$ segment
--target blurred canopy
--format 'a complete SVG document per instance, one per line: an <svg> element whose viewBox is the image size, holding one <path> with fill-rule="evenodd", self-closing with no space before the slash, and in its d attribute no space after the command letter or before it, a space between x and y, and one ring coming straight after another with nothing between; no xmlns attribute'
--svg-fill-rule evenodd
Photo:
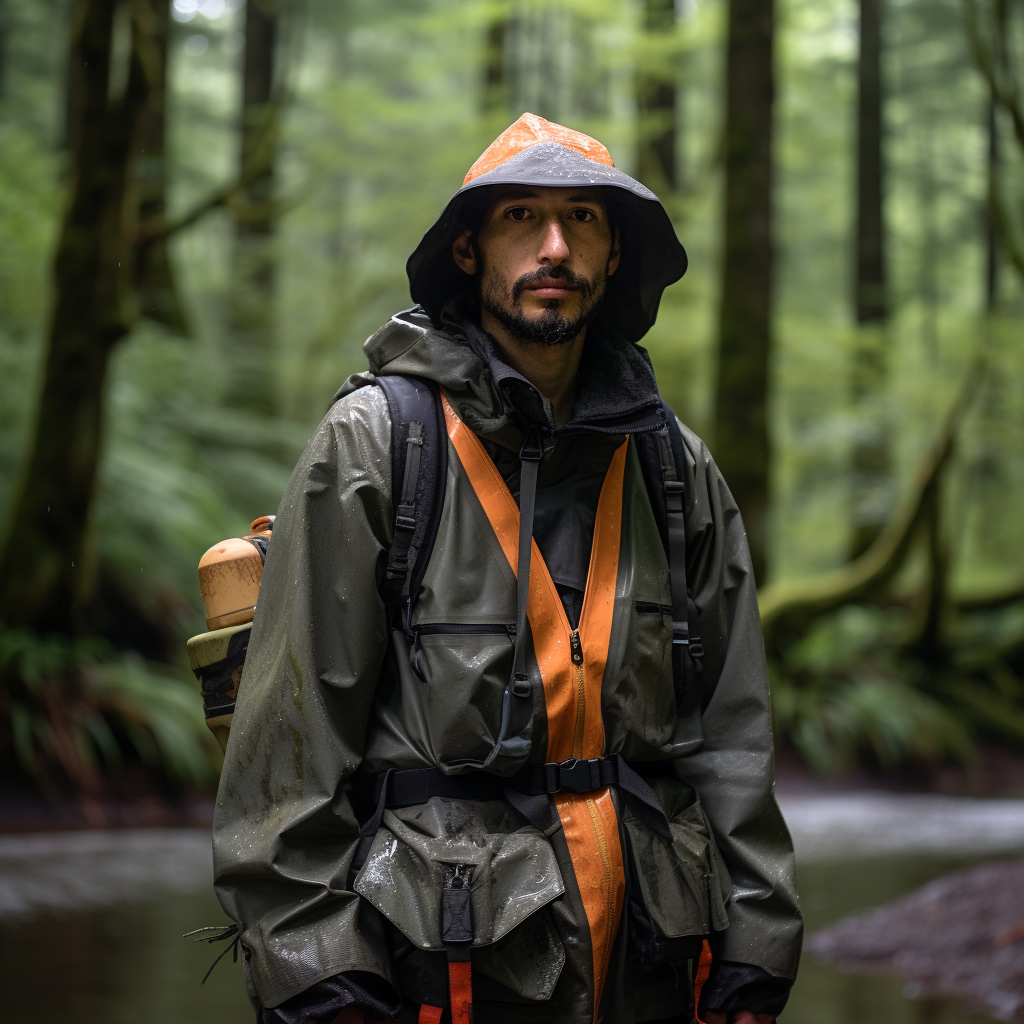
<svg viewBox="0 0 1024 1024"><path fill-rule="evenodd" d="M52 558L59 596L48 604L25 569L0 578L7 626L0 649L0 757L88 788L97 769L126 756L165 762L176 779L211 778L199 726L165 696L188 690L181 640L204 627L194 568L204 548L275 508L296 458L342 380L365 366L360 343L409 299L404 263L487 143L527 109L602 140L617 164L660 194L691 259L687 277L666 291L648 346L663 394L720 458L745 510L762 584L779 735L823 772L863 755L882 765L969 755L975 733L1024 744L1024 348L1018 343L1024 307L1024 120L1017 97L1024 80L1024 22L1000 0L777 0L741 38L751 0L173 0L0 0L0 506L7 521L4 566L29 566L59 499L30 494L38 397L56 344L100 345L81 318L107 316L97 373L95 487L86 452L78 463L80 501ZM69 196L90 216L81 170L88 157L105 183L116 164L127 173L103 277L68 235ZM109 63L106 77L90 86L74 41L86 23ZM740 58L759 62L753 95L734 72ZM88 154L90 123L107 124L107 149ZM55 694L71 694L69 723L54 725ZM121 144L112 128L127 111L138 131ZM56 436L47 459L58 466L71 438ZM62 370L72 405L88 387Z"/></svg>

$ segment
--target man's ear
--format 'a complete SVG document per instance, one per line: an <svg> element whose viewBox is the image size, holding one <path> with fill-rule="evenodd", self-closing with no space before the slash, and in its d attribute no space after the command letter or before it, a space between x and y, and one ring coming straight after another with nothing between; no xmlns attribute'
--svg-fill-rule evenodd
<svg viewBox="0 0 1024 1024"><path fill-rule="evenodd" d="M621 255L620 248L620 237L618 228L615 228L612 244L608 260L606 275L611 276L615 271L619 264Z"/></svg>
<svg viewBox="0 0 1024 1024"><path fill-rule="evenodd" d="M455 240L452 247L452 255L457 266L470 276L477 274L477 260L472 243L472 233L471 229L466 229Z"/></svg>

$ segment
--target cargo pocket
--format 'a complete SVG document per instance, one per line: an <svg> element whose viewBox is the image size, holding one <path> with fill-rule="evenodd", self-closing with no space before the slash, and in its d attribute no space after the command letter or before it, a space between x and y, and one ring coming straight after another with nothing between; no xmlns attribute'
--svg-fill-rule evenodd
<svg viewBox="0 0 1024 1024"><path fill-rule="evenodd" d="M669 779L656 779L650 783L666 811L672 838L671 844L644 824L627 809L624 820L630 848L630 929L634 957L646 965L691 958L694 945L699 952L699 938L729 926L725 904L731 884L696 794L682 783Z"/></svg>
<svg viewBox="0 0 1024 1024"><path fill-rule="evenodd" d="M565 961L565 951L545 907L565 891L553 850L545 835L531 826L517 828L504 801L459 801L434 798L420 807L386 812L353 888L392 923L418 951L440 954L439 969L443 963L445 946L442 940L442 891L455 866L468 876L472 917L472 969L496 982L514 998L532 1002L550 999Z"/></svg>

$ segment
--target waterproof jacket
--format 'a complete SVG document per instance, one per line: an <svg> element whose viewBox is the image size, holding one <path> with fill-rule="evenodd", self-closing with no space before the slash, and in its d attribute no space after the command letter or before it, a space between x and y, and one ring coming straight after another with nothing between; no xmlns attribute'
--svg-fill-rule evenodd
<svg viewBox="0 0 1024 1024"><path fill-rule="evenodd" d="M384 980L406 1000L398 1019L414 1020L417 1004L445 1005L446 978L439 893L454 865L469 866L473 916L473 986L477 1021L577 1024L655 1020L688 1013L688 972L670 957L640 962L638 928L652 920L663 937L710 936L715 957L782 980L795 978L801 935L791 842L773 795L773 759L766 668L748 550L739 512L705 445L685 427L687 568L705 649L700 709L680 717L673 691L669 569L630 434L657 427L658 393L644 350L597 321L588 330L571 421L554 428L540 395L514 373L499 381L481 338L461 318L413 310L394 316L365 346L371 373L352 377L306 447L278 511L218 795L214 831L216 889L223 907L240 926L247 986L252 1001L271 1008L342 972L367 972ZM360 825L348 787L354 773L429 767L457 775L483 763L494 752L514 650L507 626L516 622L515 525L520 442L531 420L547 435L539 480L529 608L529 710L517 740L486 768L506 776L529 764L615 753L644 768L672 826L671 845L632 814L615 788L589 795L559 794L553 827L535 828L504 800L432 799L386 813L362 869L351 878ZM392 540L391 422L385 398L372 375L411 374L436 381L445 400L449 465L440 525L415 609L412 636L387 630L379 586ZM581 663L569 658L568 631L577 626Z"/></svg>

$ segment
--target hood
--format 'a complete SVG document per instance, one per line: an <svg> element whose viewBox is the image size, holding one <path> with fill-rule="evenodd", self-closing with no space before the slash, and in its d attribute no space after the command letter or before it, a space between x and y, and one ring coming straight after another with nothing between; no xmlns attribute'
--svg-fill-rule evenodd
<svg viewBox="0 0 1024 1024"><path fill-rule="evenodd" d="M443 311L452 299L472 291L472 279L457 267L452 256L452 244L464 228L459 216L470 193L490 185L514 184L553 187L605 186L609 210L619 231L622 256L618 270L608 280L601 319L629 341L638 342L655 322L662 291L686 272L687 256L662 205L653 192L615 167L607 148L591 137L526 112L485 150L433 226L429 229L407 263L412 299L424 308L434 324L440 324Z"/></svg>

